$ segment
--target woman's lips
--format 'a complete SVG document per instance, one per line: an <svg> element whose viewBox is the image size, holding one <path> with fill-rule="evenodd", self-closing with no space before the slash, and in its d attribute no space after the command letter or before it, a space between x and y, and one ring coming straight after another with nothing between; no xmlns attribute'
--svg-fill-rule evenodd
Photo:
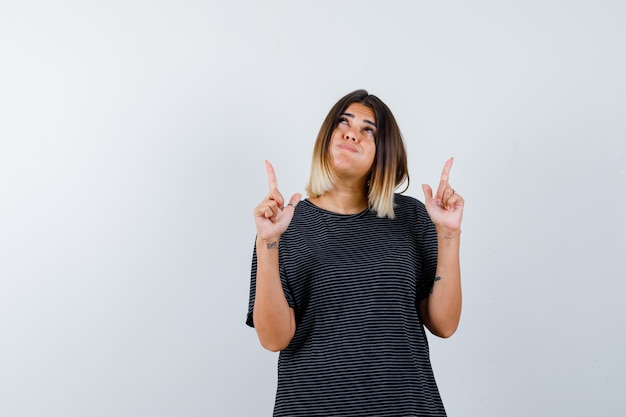
<svg viewBox="0 0 626 417"><path fill-rule="evenodd" d="M341 144L337 146L342 149L345 149L351 152L357 152L356 148L353 147L349 145L345 144Z"/></svg>

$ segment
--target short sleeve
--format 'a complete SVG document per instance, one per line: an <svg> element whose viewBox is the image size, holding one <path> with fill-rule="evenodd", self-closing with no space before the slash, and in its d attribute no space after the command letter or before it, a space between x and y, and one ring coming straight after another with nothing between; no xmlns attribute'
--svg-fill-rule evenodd
<svg viewBox="0 0 626 417"><path fill-rule="evenodd" d="M416 297L418 305L424 298L428 297L433 285L437 266L438 247L436 231L434 224L431 220L423 205L418 206L418 214L422 229L421 234L420 250L421 254L421 274L418 281Z"/></svg>
<svg viewBox="0 0 626 417"><path fill-rule="evenodd" d="M257 260L256 251L256 244L254 245L251 267L249 302L246 323L249 327L254 327L253 316L253 311L255 299L256 287ZM283 263L280 259L280 255L279 254L280 275L283 291L289 305L293 308L295 308L295 304L293 296L288 284L287 275L283 267L282 268Z"/></svg>

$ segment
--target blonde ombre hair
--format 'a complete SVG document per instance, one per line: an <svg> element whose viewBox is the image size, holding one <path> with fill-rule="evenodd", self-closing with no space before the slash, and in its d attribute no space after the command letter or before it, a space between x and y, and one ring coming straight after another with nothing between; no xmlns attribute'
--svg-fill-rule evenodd
<svg viewBox="0 0 626 417"><path fill-rule="evenodd" d="M318 197L333 189L335 181L330 154L330 142L333 132L340 120L340 116L352 103L358 103L366 106L374 112L376 123L376 134L375 138L376 152L373 164L371 168L365 191L367 195L370 209L376 212L377 216L382 218L386 217L394 218L394 192L405 180L408 184L402 192L408 188L409 176L406 152L402 136L392 112L378 97L371 95L365 90L356 90L341 98L332 108L322 124L314 146L310 178L305 191L311 197Z"/></svg>

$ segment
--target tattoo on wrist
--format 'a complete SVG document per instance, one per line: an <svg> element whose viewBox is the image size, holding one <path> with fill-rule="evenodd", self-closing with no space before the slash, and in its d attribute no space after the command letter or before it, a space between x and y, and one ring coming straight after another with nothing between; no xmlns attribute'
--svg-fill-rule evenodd
<svg viewBox="0 0 626 417"><path fill-rule="evenodd" d="M431 288L430 294L431 293L432 295L434 288L434 286L435 282L440 281L442 278L439 276L435 276L434 280L433 285Z"/></svg>
<svg viewBox="0 0 626 417"><path fill-rule="evenodd" d="M267 249L277 249L278 247L278 243L276 240L275 242L267 243L266 246Z"/></svg>

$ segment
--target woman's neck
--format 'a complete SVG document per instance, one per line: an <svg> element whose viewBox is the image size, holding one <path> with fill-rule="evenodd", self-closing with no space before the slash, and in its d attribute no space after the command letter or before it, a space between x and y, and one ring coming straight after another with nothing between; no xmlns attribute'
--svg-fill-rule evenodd
<svg viewBox="0 0 626 417"><path fill-rule="evenodd" d="M360 186L358 187L337 187L336 187L320 196L309 198L309 201L315 205L325 210L341 214L354 214L362 212L369 207L368 199L364 188Z"/></svg>

